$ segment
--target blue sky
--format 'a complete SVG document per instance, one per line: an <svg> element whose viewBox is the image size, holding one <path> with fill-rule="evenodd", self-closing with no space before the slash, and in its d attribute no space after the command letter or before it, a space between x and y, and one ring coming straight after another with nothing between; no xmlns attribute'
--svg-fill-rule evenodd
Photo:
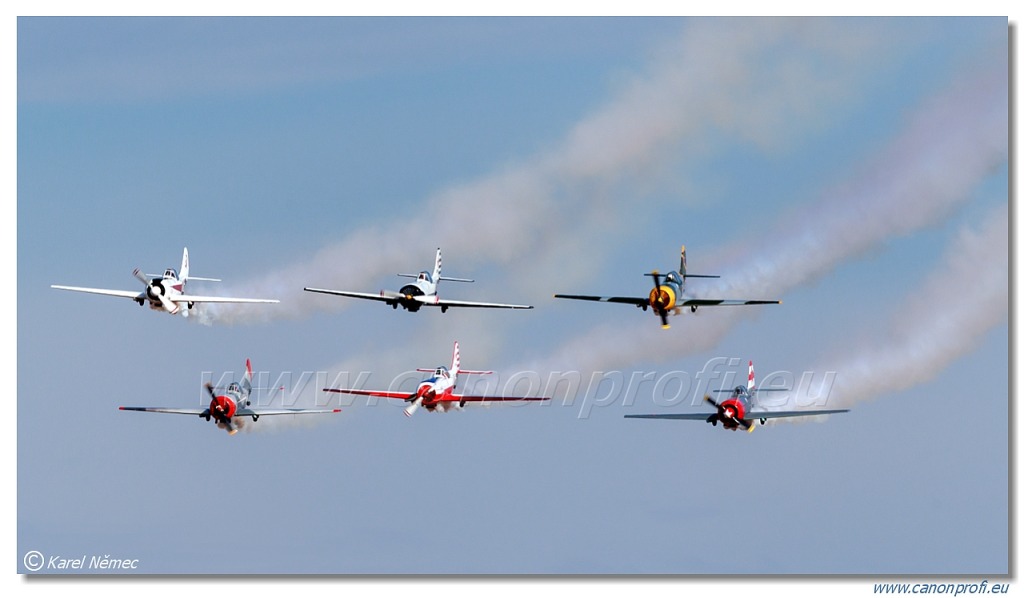
<svg viewBox="0 0 1024 598"><path fill-rule="evenodd" d="M145 573L916 574L996 575L1008 571L1008 404L1006 19L23 19L18 20L18 551L138 557ZM684 397L658 405L650 384L603 401L602 388L557 393L553 403L401 417L399 406L348 401L339 416L258 424L234 438L191 418L117 412L117 405L199 406L204 376L240 371L247 357L270 378L291 374L290 400L325 401L300 375L370 372L366 387L384 385L408 370L447 362L458 339L465 368L496 370L496 388L519 372L578 372L582 379L695 374L717 357L756 364L758 372L837 373L830 404L853 409L823 422L772 425L747 436L692 422L623 420L626 413L701 409ZM50 283L134 289L133 268L176 267L187 244L194 275L224 277L216 292L278 297L280 307L210 310L186 320L140 309L129 301L52 291ZM645 294L644 271L673 269L685 242L692 272L723 275L692 290L699 295L783 299L781 307L707 309L677 316L664 332L652 315L624 306L555 301L551 293ZM395 312L378 303L303 294L303 285L374 291L401 283L393 273L428 269L440 245L446 274L476 278L474 285L441 284L450 298L532 303L533 311Z"/></svg>

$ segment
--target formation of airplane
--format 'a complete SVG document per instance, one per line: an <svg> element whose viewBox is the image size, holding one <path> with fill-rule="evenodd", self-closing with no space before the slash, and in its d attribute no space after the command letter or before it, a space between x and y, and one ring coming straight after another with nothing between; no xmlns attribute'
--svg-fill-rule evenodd
<svg viewBox="0 0 1024 598"><path fill-rule="evenodd" d="M459 345L455 340L451 368L440 366L434 369L418 368L417 371L431 373L432 375L421 381L416 390L411 393L387 391L323 388L324 392L330 392L379 397L401 400L410 404L403 411L408 418L421 406L429 411L445 412L455 408L461 409L468 402L517 401L547 401L550 397L524 397L461 395L454 392L459 374L474 374L481 375L492 374L492 371L465 370L461 368Z"/></svg>
<svg viewBox="0 0 1024 598"><path fill-rule="evenodd" d="M422 271L418 274L397 274L401 277L414 278L415 281L404 286L398 291L381 290L378 294L305 287L304 291L379 301L386 303L396 310L399 305L411 312L416 312L423 306L437 306L443 314L451 307L490 308L523 309L533 309L532 305L464 301L441 299L438 295L438 286L441 281L466 282L475 282L471 279L441 276L441 249L437 248L433 272Z"/></svg>
<svg viewBox="0 0 1024 598"><path fill-rule="evenodd" d="M681 249L679 271L671 271L662 277L657 270L644 275L653 277L653 287L647 297L634 297L555 294L556 298L615 303L631 304L644 310L651 308L661 320L663 329L670 328L668 317L670 312L677 316L683 307L688 307L693 313L701 306L723 306L781 304L780 300L746 300L690 298L685 296L686 278L720 278L716 275L699 275L687 273L685 244Z"/></svg>
<svg viewBox="0 0 1024 598"><path fill-rule="evenodd" d="M185 246L180 269L177 273L173 268L167 268L162 275L144 274L137 268L132 273L146 288L142 291L128 291L57 285L50 285L56 289L128 298L133 300L141 306L148 302L151 308L173 314L181 313L186 318L196 303L280 303L274 299L258 299L189 295L183 291L188 280L197 280L219 282L219 279L190 276L188 250Z"/></svg>
<svg viewBox="0 0 1024 598"><path fill-rule="evenodd" d="M405 415L410 416L421 407L432 412L463 408L468 402L547 401L549 397L463 395L454 393L459 375L490 374L494 372L461 369L459 344L455 341L451 368L417 369L431 374L412 393L388 391L324 388L326 392L382 397L406 402ZM184 293L187 280L220 281L218 279L190 276L188 251L185 247L179 272L169 267L162 275L144 274L137 268L132 274L146 287L142 292L53 285L57 289L129 298L141 306L148 302L152 309L187 316L196 303L210 302L231 303L278 303L278 300L191 295ZM628 297L555 294L555 298L630 304L646 310L650 307L661 320L663 328L669 328L668 317L670 312L677 315L687 306L693 313L701 306L780 304L780 300L743 300L694 298L685 296L686 278L717 278L719 276L688 274L685 245L681 248L679 269L662 276L656 270L645 275L653 277L653 287L647 297ZM625 418L700 420L731 430L742 428L751 433L758 421L763 425L768 419L799 417L844 413L848 409L789 411L764 411L756 407L757 389L752 361L750 361L747 386L737 386L729 392L730 396L720 402L708 395L703 398L715 408L714 413L691 413L626 415ZM120 407L119 410L194 415L213 422L233 435L238 431L234 418L251 417L254 422L264 415L284 415L338 413L341 409L252 409L249 397L252 390L252 368L247 358L245 375L240 382L233 382L219 395L209 383L205 386L211 397L210 407L203 409L183 409L159 407ZM304 287L305 291L380 301L413 312L424 306L438 306L443 314L450 307L533 309L532 305L462 301L441 299L437 292L439 281L474 282L470 279L441 276L442 257L438 247L433 271L398 275L416 279L396 292L383 290L377 294Z"/></svg>
<svg viewBox="0 0 1024 598"><path fill-rule="evenodd" d="M217 426L227 431L229 435L235 435L242 423L235 424L234 418L251 417L254 423L262 416L337 413L342 409L299 409L295 408L271 409L251 408L250 395L252 391L252 370L250 360L246 359L246 371L241 381L229 383L222 394L218 394L209 382L205 386L211 398L209 407L202 409L187 409L156 407L119 407L119 410L192 415L214 422Z"/></svg>
<svg viewBox="0 0 1024 598"><path fill-rule="evenodd" d="M704 400L714 406L716 411L710 414L702 413L649 414L625 415L624 418L692 420L705 421L714 425L722 423L724 429L736 431L740 427L751 433L755 427L755 422L759 422L763 425L768 419L816 416L849 412L848 409L782 411L769 411L759 410L756 406L756 396L758 391L787 391L790 389L760 389L756 386L753 362L748 361L748 380L746 386L738 386L733 389L714 392L729 392L731 396L720 402L716 401L709 395L704 396Z"/></svg>

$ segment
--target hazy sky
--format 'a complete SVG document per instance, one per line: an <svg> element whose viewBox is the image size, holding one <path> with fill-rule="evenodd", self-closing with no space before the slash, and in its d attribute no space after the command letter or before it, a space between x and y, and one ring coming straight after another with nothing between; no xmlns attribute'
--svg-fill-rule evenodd
<svg viewBox="0 0 1024 598"><path fill-rule="evenodd" d="M729 19L23 18L18 20L17 189L18 458L17 571L26 552L138 559L141 573L921 574L996 575L1008 571L1008 32L1006 19ZM464 368L496 370L487 387L555 393L553 402L402 417L400 405L343 398L341 415L257 422L233 438L198 418L119 412L118 405L200 407L203 380L240 376L247 356L269 384L284 380L291 403L340 405L316 389L337 378L383 388L413 368L449 364L453 340L460 342ZM698 422L625 420L623 414L697 410L711 368L742 381L750 358L760 374L835 380L827 404L853 410L825 420L733 433ZM225 279L194 290L279 298L281 305L203 310L188 320L143 309L126 300L55 291L50 284L136 289L132 271L176 267L187 244L193 274ZM691 272L723 276L691 287L697 296L783 300L782 306L707 309L675 316L665 332L652 314L626 306L553 300L552 293L646 295L650 269L673 270L685 242ZM444 251L444 274L476 278L475 284L441 283L443 297L534 304L535 310L394 311L379 303L303 293L303 285L373 292L402 284L393 274L431 268L435 247Z"/></svg>

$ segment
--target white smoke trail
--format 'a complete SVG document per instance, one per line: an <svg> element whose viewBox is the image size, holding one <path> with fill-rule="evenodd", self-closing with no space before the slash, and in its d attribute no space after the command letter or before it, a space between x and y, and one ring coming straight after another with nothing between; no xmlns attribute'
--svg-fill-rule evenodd
<svg viewBox="0 0 1024 598"><path fill-rule="evenodd" d="M884 330L877 335L885 341L831 365L827 369L839 373L827 406L841 408L920 384L932 379L956 359L973 351L988 332L1008 320L1008 272L1009 261L1008 226L1008 206L1004 204L990 212L978 229L963 229L951 245L941 264L919 288L909 293L907 300L892 316ZM806 398L797 397L797 404L807 404Z"/></svg>
<svg viewBox="0 0 1024 598"><path fill-rule="evenodd" d="M764 236L759 243L727 251L737 256L735 266L717 269L722 276L720 285L705 285L695 294L702 297L767 299L778 298L795 287L813 281L836 266L892 238L934 224L950 214L954 207L972 199L974 189L1008 160L1008 82L1006 61L1000 60L983 70L969 72L922 106L874 162L850 182L827 194L822 201L781 217L775 228L781 232ZM761 308L708 308L696 314L700 316L717 309L710 317L693 317L687 313L679 323L685 331L664 333L648 318L635 315L631 322L604 324L563 345L553 356L522 369L540 366L588 371L620 368L643 360L660 362L712 348L742 318L778 307Z"/></svg>
<svg viewBox="0 0 1024 598"><path fill-rule="evenodd" d="M1003 60L959 80L943 93L930 99L910 120L906 128L859 177L829 193L827 200L781 220L792 224L762 242L762 248L753 252L711 292L728 294L741 287L744 292L761 293L790 288L822 274L844 260L863 252L882 240L906 234L940 221L957 205L971 198L971 191L983 178L992 174L1008 159L1008 65Z"/></svg>
<svg viewBox="0 0 1024 598"><path fill-rule="evenodd" d="M320 310L341 310L353 302L301 291L305 285L375 292L367 286L384 275L429 264L438 241L468 269L483 263L532 265L515 271L517 289L549 295L552 283L582 279L595 271L602 256L592 255L567 274L563 266L575 238L603 235L620 227L625 215L636 211L637 203L614 201L617 186L630 181L630 195L637 195L637 187L679 155L700 155L715 151L715 141L725 133L761 148L785 147L794 139L815 131L859 88L880 57L893 60L898 46L889 21L859 21L855 24L824 19L713 19L691 21L675 44L663 48L644 73L632 78L613 99L581 121L552 149L474 182L448 189L429 199L414 220L395 220L384 225L351 233L342 241L319 252L313 258L245 284L230 292L281 299L280 305L252 307L225 304L204 306L196 321L226 323L305 316ZM423 214L436 215L424 226Z"/></svg>

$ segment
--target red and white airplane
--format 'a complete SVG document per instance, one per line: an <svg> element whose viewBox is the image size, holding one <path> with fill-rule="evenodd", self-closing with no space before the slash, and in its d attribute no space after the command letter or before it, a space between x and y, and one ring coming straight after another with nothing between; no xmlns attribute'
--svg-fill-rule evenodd
<svg viewBox="0 0 1024 598"><path fill-rule="evenodd" d="M275 299L256 299L190 295L183 293L187 280L196 280L217 282L221 279L195 277L189 275L189 261L187 246L183 252L181 267L178 272L168 267L162 275L144 274L137 268L132 273L146 288L142 291L127 291L56 285L51 285L51 288L119 297L130 298L142 306L148 301L152 309L174 314L181 313L185 318L196 303L280 303Z"/></svg>
<svg viewBox="0 0 1024 598"><path fill-rule="evenodd" d="M786 391L790 389L757 389L756 384L753 363L748 361L748 380L746 386L738 386L730 391L724 390L714 392L731 392L730 397L718 403L709 394L703 398L717 409L713 414L689 413L625 415L625 418L694 420L702 420L716 426L720 421L725 429L734 431L741 427L751 433L757 420L763 425L769 419L814 416L849 412L848 409L784 411L766 411L755 408L757 391Z"/></svg>
<svg viewBox="0 0 1024 598"><path fill-rule="evenodd" d="M415 281L402 287L399 291L382 290L376 294L372 293L332 290L328 289L305 287L304 291L380 301L384 302L396 309L399 305L411 312L416 312L423 306L433 306L440 307L441 312L445 313L449 307L497 308L516 309L533 309L531 305L463 301L442 299L438 295L438 286L440 281L475 282L471 279L459 278L441 276L441 249L437 248L433 272L422 271L418 274L397 274L401 277L415 278Z"/></svg>
<svg viewBox="0 0 1024 598"><path fill-rule="evenodd" d="M469 402L516 401L547 401L550 397L522 397L461 395L453 393L459 374L475 374L482 375L494 373L490 371L465 370L461 368L459 346L455 340L451 369L442 366L432 369L420 368L416 371L432 373L431 376L421 381L416 391L412 393L385 391L371 391L355 389L345 389L323 388L324 392L333 392L403 400L409 404L404 410L405 416L410 416L421 406L430 411L445 412L454 409L461 409Z"/></svg>
<svg viewBox="0 0 1024 598"><path fill-rule="evenodd" d="M119 407L119 410L192 415L214 422L219 427L226 430L231 435L235 434L244 422L235 422L233 418L251 417L254 423L262 416L337 413L342 409L297 409L293 408L271 409L251 408L252 372L250 360L246 359L246 373L240 382L232 382L224 390L224 394L218 394L209 382L205 386L211 397L210 406L205 409L183 409L156 407Z"/></svg>

